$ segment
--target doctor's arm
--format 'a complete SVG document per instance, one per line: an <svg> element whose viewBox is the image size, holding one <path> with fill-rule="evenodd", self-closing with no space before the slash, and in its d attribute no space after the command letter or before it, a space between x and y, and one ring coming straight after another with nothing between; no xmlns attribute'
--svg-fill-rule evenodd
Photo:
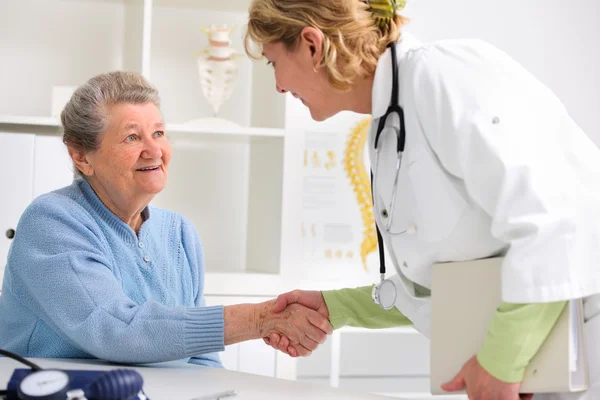
<svg viewBox="0 0 600 400"><path fill-rule="evenodd" d="M515 383L523 380L526 368L549 334L564 309L566 302L555 302L553 303L518 304L501 303L488 328L488 332L481 348L477 355L477 359L480 365L494 377L503 381Z"/></svg>
<svg viewBox="0 0 600 400"><path fill-rule="evenodd" d="M371 296L373 286L326 291L309 291L297 290L283 294L278 297L274 311L284 310L290 304L298 303L315 310L328 318L334 329L346 326L362 327L372 329L377 329L411 325L412 323L395 307L389 310L382 309L379 305L375 304ZM265 338L265 342L275 348L292 356L297 355L297 350L290 343L288 338L274 333Z"/></svg>
<svg viewBox="0 0 600 400"><path fill-rule="evenodd" d="M335 330L344 326L362 327L370 329L378 329L410 325L413 323L406 317L395 307L385 311L381 306L375 304L372 298L372 292L373 286L326 291L321 292L329 312L329 319Z"/></svg>
<svg viewBox="0 0 600 400"><path fill-rule="evenodd" d="M478 354L466 362L459 373L450 381L440 386L444 390L450 392L459 391L467 388L467 392L473 400L503 398L512 399L531 399L533 395L519 395L520 384L524 377L526 367L537 352L550 332L565 306L566 302L527 304L514 304L502 303L488 328L488 332L483 345Z"/></svg>

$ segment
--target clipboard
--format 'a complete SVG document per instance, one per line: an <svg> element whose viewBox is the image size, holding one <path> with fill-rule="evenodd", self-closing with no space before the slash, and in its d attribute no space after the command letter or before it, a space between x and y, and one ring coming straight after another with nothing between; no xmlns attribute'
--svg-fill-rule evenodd
<svg viewBox="0 0 600 400"><path fill-rule="evenodd" d="M432 274L431 349L431 364L430 387L432 394L444 394L440 385L451 380L461 369L464 363L478 352L484 341L488 326L501 302L501 271L502 257L470 261L434 264ZM521 388L522 393L577 392L586 390L588 386L588 368L585 349L583 306L582 299L570 301L561 314L551 332L529 364Z"/></svg>

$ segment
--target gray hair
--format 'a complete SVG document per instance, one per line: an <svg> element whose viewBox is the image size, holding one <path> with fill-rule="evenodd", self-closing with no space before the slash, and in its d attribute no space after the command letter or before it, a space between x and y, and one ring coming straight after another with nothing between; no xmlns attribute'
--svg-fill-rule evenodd
<svg viewBox="0 0 600 400"><path fill-rule="evenodd" d="M92 78L76 90L65 107L61 114L61 119L64 143L69 146L85 153L99 149L103 133L108 129L108 107L117 104L140 104L153 103L160 108L160 99L157 90L139 73L117 71L99 75ZM80 172L75 167L76 173Z"/></svg>

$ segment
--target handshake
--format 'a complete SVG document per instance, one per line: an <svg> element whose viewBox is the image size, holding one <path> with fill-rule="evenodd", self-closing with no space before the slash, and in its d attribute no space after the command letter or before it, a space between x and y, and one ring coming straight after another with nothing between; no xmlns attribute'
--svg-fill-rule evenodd
<svg viewBox="0 0 600 400"><path fill-rule="evenodd" d="M333 328L328 319L329 313L327 306L320 291L310 291L294 290L294 291L282 294L275 300L269 301L261 304L264 308L263 314L259 316L261 336L266 344L293 357L304 356L309 356L320 344L324 343L328 335L332 333Z"/></svg>

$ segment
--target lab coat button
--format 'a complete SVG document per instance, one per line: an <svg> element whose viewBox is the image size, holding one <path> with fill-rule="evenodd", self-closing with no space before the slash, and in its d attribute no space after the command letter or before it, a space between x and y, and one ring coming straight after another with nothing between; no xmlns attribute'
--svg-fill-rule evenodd
<svg viewBox="0 0 600 400"><path fill-rule="evenodd" d="M147 255L145 256L143 257L145 258L143 258L145 262L149 262L150 261L150 257Z"/></svg>
<svg viewBox="0 0 600 400"><path fill-rule="evenodd" d="M404 261L402 265L403 265L404 268L408 268L408 265L406 261Z"/></svg>
<svg viewBox="0 0 600 400"><path fill-rule="evenodd" d="M500 121L499 117L495 116L492 121L493 124L496 125L500 123Z"/></svg>

